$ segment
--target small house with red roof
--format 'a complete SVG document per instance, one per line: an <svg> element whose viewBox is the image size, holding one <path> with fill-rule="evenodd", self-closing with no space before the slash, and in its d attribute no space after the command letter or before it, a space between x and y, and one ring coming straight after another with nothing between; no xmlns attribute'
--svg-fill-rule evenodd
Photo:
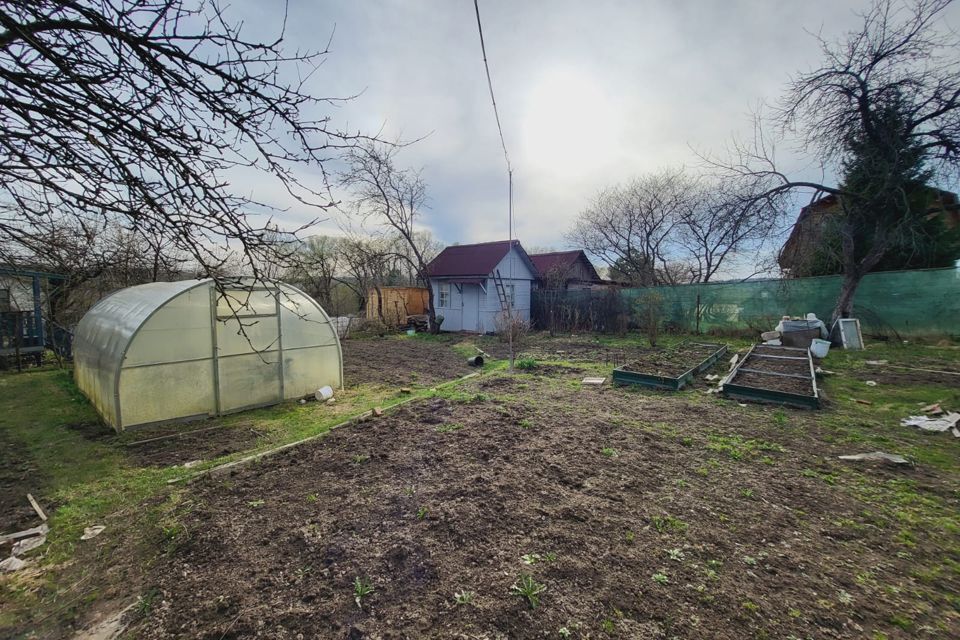
<svg viewBox="0 0 960 640"><path fill-rule="evenodd" d="M530 254L530 258L537 270L540 277L537 286L542 289L561 290L590 289L611 284L602 279L588 258L583 250L571 250L536 254Z"/></svg>
<svg viewBox="0 0 960 640"><path fill-rule="evenodd" d="M443 319L441 331L495 332L495 318L509 307L517 317L529 322L531 303L531 289L538 276L536 268L518 240L447 246L428 266L427 271L433 292L435 310Z"/></svg>

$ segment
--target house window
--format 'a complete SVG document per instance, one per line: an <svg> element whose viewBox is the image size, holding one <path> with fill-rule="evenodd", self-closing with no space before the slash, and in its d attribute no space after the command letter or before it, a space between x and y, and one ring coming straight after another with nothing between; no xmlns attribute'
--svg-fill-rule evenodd
<svg viewBox="0 0 960 640"><path fill-rule="evenodd" d="M439 295L439 299L438 306L442 308L448 308L450 305L450 283L440 283L438 286Z"/></svg>

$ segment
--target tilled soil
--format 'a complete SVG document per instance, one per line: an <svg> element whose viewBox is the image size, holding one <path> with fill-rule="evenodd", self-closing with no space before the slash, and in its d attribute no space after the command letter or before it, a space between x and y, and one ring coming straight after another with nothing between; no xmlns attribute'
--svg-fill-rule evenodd
<svg viewBox="0 0 960 640"><path fill-rule="evenodd" d="M621 367L625 371L675 378L680 376L697 366L715 351L717 347L692 344L684 344L672 349L666 349L647 352L637 359Z"/></svg>
<svg viewBox="0 0 960 640"><path fill-rule="evenodd" d="M161 430L137 432L135 439L126 445L126 453L140 466L167 466L202 460L208 460L253 448L259 438L264 435L247 423L214 427L199 422L192 425L180 425L174 428L167 427Z"/></svg>
<svg viewBox="0 0 960 640"><path fill-rule="evenodd" d="M465 358L452 349L452 341L431 341L415 339L372 338L347 340L342 341L344 380L346 386L371 383L393 386L418 385L428 386L463 376L472 371Z"/></svg>
<svg viewBox="0 0 960 640"><path fill-rule="evenodd" d="M799 360L759 357L751 354L743 364L731 383L739 385L762 389L785 392L808 396L813 396L813 385L810 376L810 365L806 358ZM765 375L749 371L743 371L743 369L805 376L805 379L776 375ZM770 352L770 355L785 355L783 351L776 353Z"/></svg>
<svg viewBox="0 0 960 640"><path fill-rule="evenodd" d="M814 637L818 638L903 637L890 612L910 610L915 625L938 625L943 637L957 637L960 624L941 594L957 590L956 576L942 575L927 585L922 609L903 581L912 568L937 559L937 542L920 538L907 554L898 554L897 525L885 526L876 513L864 522L865 505L817 476L832 471L837 450L803 428L773 429L764 408L713 402L687 394L660 396L605 387L577 393L548 379L484 377L466 387L484 392L462 402L423 400L243 469L228 478L195 485L196 506L174 548L151 569L147 584L156 589L149 614L131 629L138 638L516 638L565 637L676 638ZM878 468L868 471L892 482L909 482L955 502L956 494L927 471ZM511 590L523 574L545 587L535 610ZM354 583L359 578L374 587L357 605Z"/></svg>

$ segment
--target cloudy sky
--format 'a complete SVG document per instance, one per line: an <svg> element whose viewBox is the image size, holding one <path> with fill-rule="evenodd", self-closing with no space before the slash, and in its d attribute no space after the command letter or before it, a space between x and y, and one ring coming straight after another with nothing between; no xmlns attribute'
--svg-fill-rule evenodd
<svg viewBox="0 0 960 640"><path fill-rule="evenodd" d="M563 234L596 190L659 167L697 164L695 150L718 152L733 136L750 132L750 113L762 100L775 101L791 73L815 67L821 57L811 31L835 38L861 24L856 14L867 2L839 0L618 0L562 1L480 0L484 34L507 146L515 169L516 234L525 245L563 247ZM489 99L472 0L290 0L287 39L289 48L322 49L335 27L331 52L311 87L316 95L361 95L329 113L340 126L371 132L383 128L386 137L426 138L401 153L400 164L421 169L429 186L430 206L423 223L444 243L493 240L507 237L507 177ZM235 0L232 8L247 21L247 27L268 34L280 24L270 0ZM255 196L279 201L276 186L253 178L244 185ZM785 166L799 173L811 171L804 158L783 147L777 151ZM282 217L293 225L316 215L294 206ZM951 22L958 25L956 6L950 10ZM315 232L333 228L329 222Z"/></svg>

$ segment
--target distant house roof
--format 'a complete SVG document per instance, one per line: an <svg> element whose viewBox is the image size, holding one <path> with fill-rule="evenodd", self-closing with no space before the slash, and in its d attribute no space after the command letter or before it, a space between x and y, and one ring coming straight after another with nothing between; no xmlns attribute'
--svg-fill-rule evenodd
<svg viewBox="0 0 960 640"><path fill-rule="evenodd" d="M569 271L579 259L591 276L592 281L598 282L602 280L583 250L572 250L566 251L553 252L538 254L531 254L529 257L541 275L545 275L555 270L560 270Z"/></svg>
<svg viewBox="0 0 960 640"><path fill-rule="evenodd" d="M428 276L442 278L470 277L477 278L483 278L490 274L507 254L510 247L510 241L497 241L484 243L464 245L457 245L446 247L427 267ZM514 239L513 244L536 276L536 268L518 241Z"/></svg>
<svg viewBox="0 0 960 640"><path fill-rule="evenodd" d="M820 243L827 217L842 212L840 196L833 194L828 194L802 208L789 236L779 252L778 263L783 269L794 269L800 266L816 246ZM927 216L942 215L947 228L952 228L960 224L960 206L958 202L957 194L929 186L928 189L935 198L927 210Z"/></svg>

